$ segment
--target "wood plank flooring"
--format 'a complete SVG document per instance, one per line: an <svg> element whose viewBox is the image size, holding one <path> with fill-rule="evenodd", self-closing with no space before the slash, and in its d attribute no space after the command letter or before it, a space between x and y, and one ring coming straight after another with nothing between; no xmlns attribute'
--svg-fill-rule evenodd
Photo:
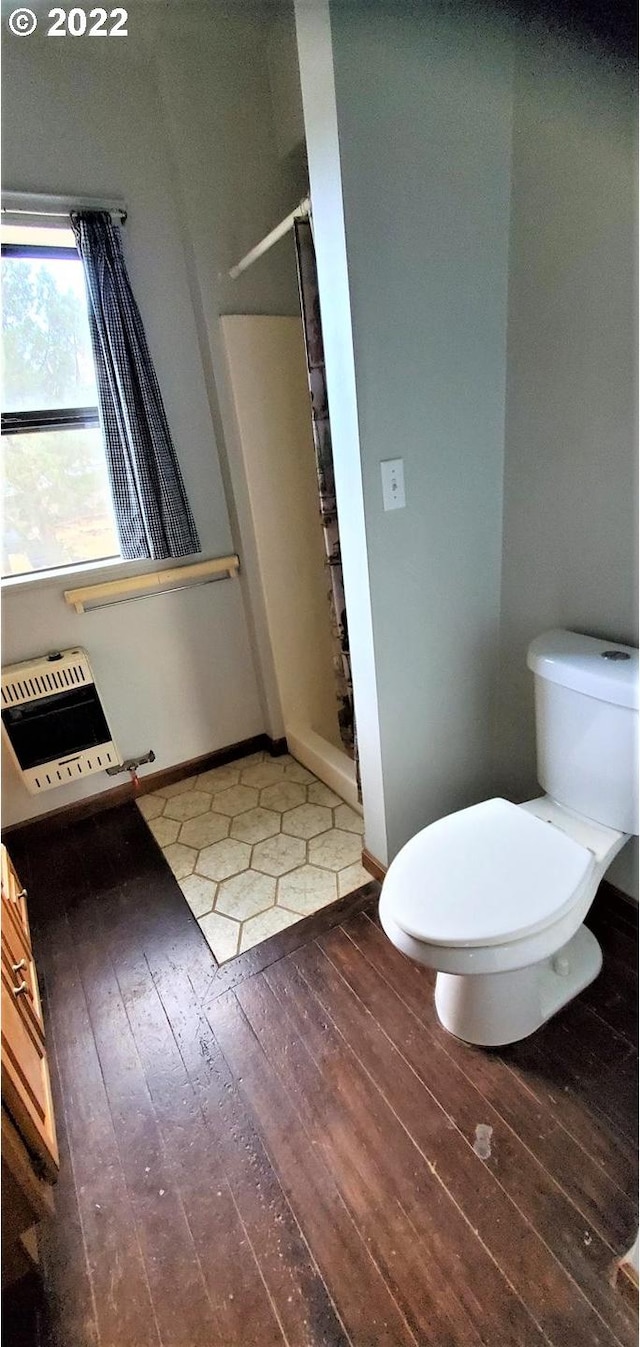
<svg viewBox="0 0 640 1347"><path fill-rule="evenodd" d="M391 1347L629 1347L637 1342L637 1318L612 1283L617 1261L637 1233L637 931L631 914L599 897L590 916L606 957L603 974L589 990L533 1038L501 1052L469 1048L441 1030L433 1009L433 976L400 957L377 926L375 883L219 969L137 808L126 804L87 820L12 837L10 851L28 892L51 1051L62 1163L54 1220L43 1233L44 1296L27 1334L23 1294L8 1296L4 1342L52 1347Z"/></svg>

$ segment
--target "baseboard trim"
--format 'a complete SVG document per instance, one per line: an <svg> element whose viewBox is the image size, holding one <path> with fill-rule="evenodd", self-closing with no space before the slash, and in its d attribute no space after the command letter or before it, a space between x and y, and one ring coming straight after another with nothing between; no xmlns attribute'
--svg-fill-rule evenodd
<svg viewBox="0 0 640 1347"><path fill-rule="evenodd" d="M268 735L264 737L268 740L268 750L272 757L276 757L281 756L288 752L288 748L287 739L284 737L277 739L268 739Z"/></svg>
<svg viewBox="0 0 640 1347"><path fill-rule="evenodd" d="M267 734L260 734L174 766L141 777L137 789L130 780L111 789L52 811L9 825L3 829L3 836L7 837L23 833L33 827L56 827L67 822L78 821L135 799L190 776L199 774L259 751L266 751L276 758L287 752L286 739L273 740Z"/></svg>
<svg viewBox="0 0 640 1347"><path fill-rule="evenodd" d="M380 883L383 881L386 874L387 867L380 862L365 848L363 848L361 858L362 866Z"/></svg>

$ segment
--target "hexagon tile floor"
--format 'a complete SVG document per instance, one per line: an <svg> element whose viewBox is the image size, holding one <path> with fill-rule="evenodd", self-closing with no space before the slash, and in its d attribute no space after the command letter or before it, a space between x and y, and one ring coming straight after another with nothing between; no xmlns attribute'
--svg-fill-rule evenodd
<svg viewBox="0 0 640 1347"><path fill-rule="evenodd" d="M262 751L143 796L138 804L219 964L370 881L370 876L361 865L363 823L361 816L289 755L274 758Z"/></svg>

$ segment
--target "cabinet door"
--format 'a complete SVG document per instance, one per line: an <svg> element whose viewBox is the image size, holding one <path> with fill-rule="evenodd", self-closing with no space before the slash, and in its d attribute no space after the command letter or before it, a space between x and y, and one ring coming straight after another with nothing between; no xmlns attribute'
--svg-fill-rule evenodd
<svg viewBox="0 0 640 1347"><path fill-rule="evenodd" d="M24 993L17 990L20 985L12 968L3 933L1 967L2 997L2 1019L1 1036L2 1058L2 1098L29 1149L40 1160L43 1172L49 1180L55 1180L59 1166L48 1066L42 1033Z"/></svg>
<svg viewBox="0 0 640 1347"><path fill-rule="evenodd" d="M23 929L30 949L31 943L26 903L26 891L20 883L4 845L0 845L0 858L2 886L3 909L6 904L13 909Z"/></svg>

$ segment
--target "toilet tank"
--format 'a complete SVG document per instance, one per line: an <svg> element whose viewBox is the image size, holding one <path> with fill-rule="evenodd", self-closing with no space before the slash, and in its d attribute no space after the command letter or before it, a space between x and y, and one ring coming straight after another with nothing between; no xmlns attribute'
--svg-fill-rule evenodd
<svg viewBox="0 0 640 1347"><path fill-rule="evenodd" d="M534 674L538 779L545 792L558 803L612 829L632 834L638 834L638 653L637 649L563 630L552 630L537 637L528 648L527 664Z"/></svg>

